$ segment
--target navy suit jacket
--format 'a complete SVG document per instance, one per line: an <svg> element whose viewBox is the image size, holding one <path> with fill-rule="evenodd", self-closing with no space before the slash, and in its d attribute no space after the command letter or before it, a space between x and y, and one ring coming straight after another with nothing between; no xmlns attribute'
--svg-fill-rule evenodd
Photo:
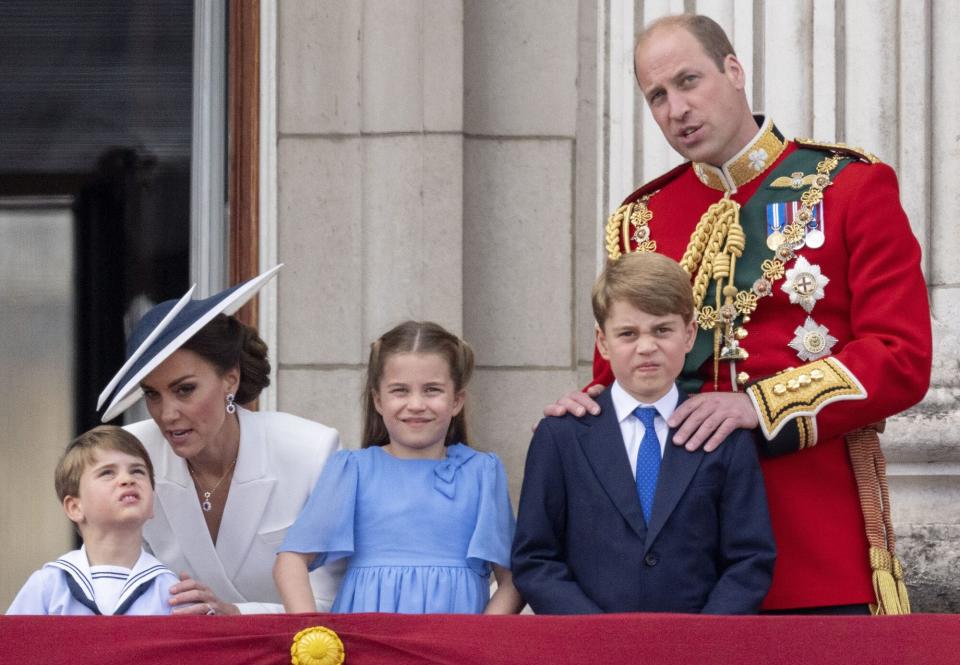
<svg viewBox="0 0 960 665"><path fill-rule="evenodd" d="M737 429L712 453L690 452L672 443L672 429L665 447L649 526L645 522L609 389L596 398L602 410L599 416L544 418L538 426L528 451L512 557L514 583L535 612L542 614L575 614L646 611L730 614L755 612L766 594L772 577L775 549L761 473L752 434Z"/></svg>

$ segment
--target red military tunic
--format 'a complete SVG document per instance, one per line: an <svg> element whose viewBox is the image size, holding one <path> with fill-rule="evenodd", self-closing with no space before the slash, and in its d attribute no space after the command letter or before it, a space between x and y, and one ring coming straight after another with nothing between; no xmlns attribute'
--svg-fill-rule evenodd
<svg viewBox="0 0 960 665"><path fill-rule="evenodd" d="M649 241L656 243L655 250L680 261L703 213L723 197L724 189L736 188L730 197L742 205L741 216L747 249L736 264L736 287L746 291L761 272L761 261L776 258L766 245L768 231L778 223L768 201L797 200L810 186L817 170L792 171L796 164L815 165L834 155L840 160L829 175L833 183L823 188L821 238L794 252L811 266L803 276L797 270L773 281L771 296L758 298L741 342L750 357L736 362L736 372L745 372L768 454L762 463L778 556L772 586L762 608L774 609L875 602L864 523L844 434L902 411L921 400L929 384L932 348L927 293L920 267L920 249L900 203L894 170L839 147L802 147L783 141L768 119L751 143L721 170L709 166L685 164L633 193L624 204L643 201L649 211ZM615 215L606 228L610 258L637 249L636 224ZM701 331L709 356L689 362L682 379L703 379L702 390L714 390L713 333ZM594 383L611 384L613 377L608 363L597 354L594 363ZM726 362L720 362L718 390L731 390L731 376ZM815 293L817 269L828 281ZM784 262L786 271L805 264L793 258ZM803 373L801 384L786 381ZM714 304L712 292L703 304ZM790 367L794 372L776 377Z"/></svg>

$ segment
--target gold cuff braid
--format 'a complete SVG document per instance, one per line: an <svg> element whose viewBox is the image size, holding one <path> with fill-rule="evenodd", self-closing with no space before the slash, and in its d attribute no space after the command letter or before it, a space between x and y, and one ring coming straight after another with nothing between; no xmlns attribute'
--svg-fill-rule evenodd
<svg viewBox="0 0 960 665"><path fill-rule="evenodd" d="M747 391L757 410L761 429L768 440L774 438L787 421L802 416L814 417L825 405L837 401L866 399L867 392L857 379L840 361L833 357L826 357L761 380L750 386ZM814 423L804 423L808 426Z"/></svg>

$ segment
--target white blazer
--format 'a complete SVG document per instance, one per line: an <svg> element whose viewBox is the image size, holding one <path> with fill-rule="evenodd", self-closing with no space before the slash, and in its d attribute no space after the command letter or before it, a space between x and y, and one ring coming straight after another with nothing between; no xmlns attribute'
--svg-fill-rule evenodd
<svg viewBox="0 0 960 665"><path fill-rule="evenodd" d="M155 516L145 524L143 534L148 549L176 574L185 571L211 588L222 601L236 603L242 613L279 613L284 611L272 575L276 549L305 503L328 457L340 446L337 430L289 414L274 412L252 412L239 407L240 439L239 452L215 547L201 513L200 503L185 460L175 455L156 424L151 419L125 426L144 444L156 469ZM309 574L319 612L328 611L336 595L343 571L343 562L338 565L324 566Z"/></svg>

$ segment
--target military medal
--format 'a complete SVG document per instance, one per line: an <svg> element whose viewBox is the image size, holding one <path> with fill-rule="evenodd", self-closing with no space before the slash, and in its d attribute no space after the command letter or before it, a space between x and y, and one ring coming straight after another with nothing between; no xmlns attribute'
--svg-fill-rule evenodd
<svg viewBox="0 0 960 665"><path fill-rule="evenodd" d="M779 204L772 204L767 206L767 237L766 244L771 251L775 251L783 242L783 236L782 229L784 225Z"/></svg>
<svg viewBox="0 0 960 665"><path fill-rule="evenodd" d="M804 324L795 328L795 337L787 344L796 351L799 358L805 362L809 362L830 355L833 347L839 340L828 333L828 329L824 326L816 323L809 315Z"/></svg>
<svg viewBox="0 0 960 665"><path fill-rule="evenodd" d="M822 200L808 210L804 210L802 202L798 201L786 201L767 205L767 246L771 251L775 251L785 238L783 230L794 223L802 225L803 236L795 247L796 250L804 246L815 249L823 246L825 239L823 228L824 211Z"/></svg>
<svg viewBox="0 0 960 665"><path fill-rule="evenodd" d="M808 230L806 237L806 243L809 248L816 249L823 246L825 239L824 233L818 229Z"/></svg>
<svg viewBox="0 0 960 665"><path fill-rule="evenodd" d="M767 246L771 251L775 251L783 241L783 234L778 231L775 231L768 236L767 241Z"/></svg>
<svg viewBox="0 0 960 665"><path fill-rule="evenodd" d="M821 273L820 265L810 264L808 260L802 256L797 256L793 267L786 271L785 278L781 288L789 297L791 303L801 305L807 312L811 312L817 301L824 297L824 289L830 280Z"/></svg>
<svg viewBox="0 0 960 665"><path fill-rule="evenodd" d="M821 230L822 224L822 202L819 207L821 207L819 219L820 223L820 227L816 226L818 219L814 219L807 228L805 241L807 246L812 249L817 249L823 246L825 239L825 233Z"/></svg>
<svg viewBox="0 0 960 665"><path fill-rule="evenodd" d="M816 249L822 247L825 241L824 226L824 219L825 215L823 201L821 200L810 209L809 217L806 219L805 234L805 240L806 246L812 249Z"/></svg>

